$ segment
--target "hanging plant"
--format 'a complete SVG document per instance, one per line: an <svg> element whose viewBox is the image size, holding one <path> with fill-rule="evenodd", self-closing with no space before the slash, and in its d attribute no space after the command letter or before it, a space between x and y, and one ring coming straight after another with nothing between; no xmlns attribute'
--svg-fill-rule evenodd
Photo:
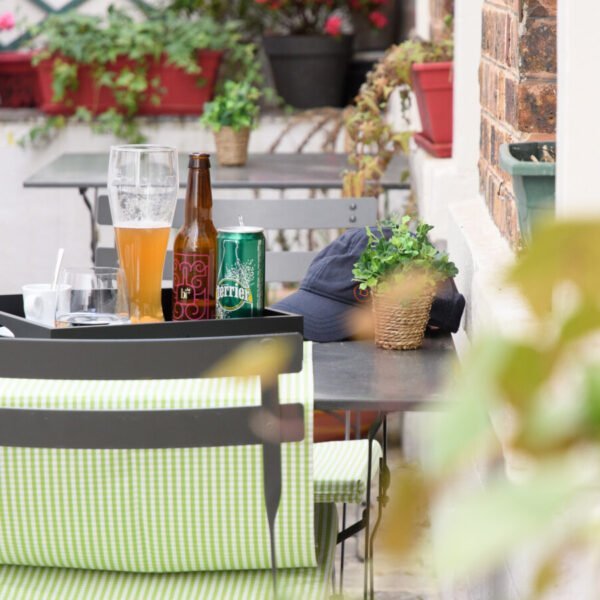
<svg viewBox="0 0 600 600"><path fill-rule="evenodd" d="M419 40L410 40L390 48L369 73L355 100L355 105L348 110L345 123L350 144L349 159L350 170L345 171L343 178L343 192L346 197L377 196L382 192L381 180L394 154L401 152L408 153L408 145L412 132L408 131L396 131L387 118L387 112L391 95L397 89L399 94L402 114L406 125L410 125L409 112L411 105L412 77L411 72L413 64L427 62L439 62L452 60L453 52L453 42L450 35L438 42L431 42Z"/></svg>
<svg viewBox="0 0 600 600"><path fill-rule="evenodd" d="M199 51L223 52L230 69L243 73L245 78L261 84L261 75L254 45L243 41L239 23L233 22L220 23L208 16L192 18L172 11L147 10L145 19L137 21L124 11L110 7L105 18L69 12L52 16L32 30L32 46L40 48L35 58L36 64L50 67L53 96L49 105L60 103L65 108L52 111L71 113L51 116L41 125L30 130L24 142L41 142L71 121L88 122L95 132L110 133L129 142L140 142L145 140L136 119L142 107L146 113L155 114L167 90L163 87L160 76L161 65L181 70L185 74L195 76L198 87L204 84ZM76 102L82 79L82 68L93 79L94 98L81 104ZM203 106L197 106L199 114Z"/></svg>

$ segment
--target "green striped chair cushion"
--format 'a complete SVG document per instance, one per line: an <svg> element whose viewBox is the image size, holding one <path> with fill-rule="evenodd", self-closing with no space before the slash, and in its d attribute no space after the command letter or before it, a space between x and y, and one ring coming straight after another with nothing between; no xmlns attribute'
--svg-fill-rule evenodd
<svg viewBox="0 0 600 600"><path fill-rule="evenodd" d="M345 441L322 442L314 445L315 502L341 502L357 504L364 502L367 484L368 464L368 440L351 440ZM374 440L372 454L372 481L376 477L379 470L379 461L382 456L382 449L378 442Z"/></svg>
<svg viewBox="0 0 600 600"><path fill-rule="evenodd" d="M19 600L207 600L267 600L273 597L271 571L252 571L161 574L131 573L17 566L0 566L0 598ZM331 577L337 533L337 513L334 505L316 505L315 521L318 567L278 571L278 597L291 600L324 599L329 598Z"/></svg>
<svg viewBox="0 0 600 600"><path fill-rule="evenodd" d="M270 567L270 549L263 489L262 448L258 446L218 448L139 450L96 450L0 448L0 564L61 567L152 573L238 569L264 569ZM261 403L258 378L136 381L57 381L0 379L0 407L64 409L126 409L213 408ZM276 523L277 564L283 568L312 567L316 564L313 524L314 512L312 460L313 386L311 345L306 343L303 372L280 377L281 403L302 402L305 406L305 440L282 445L282 495Z"/></svg>

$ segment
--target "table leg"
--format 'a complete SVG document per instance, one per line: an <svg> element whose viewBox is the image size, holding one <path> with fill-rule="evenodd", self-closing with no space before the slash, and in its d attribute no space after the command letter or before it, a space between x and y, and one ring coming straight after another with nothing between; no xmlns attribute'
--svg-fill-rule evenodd
<svg viewBox="0 0 600 600"><path fill-rule="evenodd" d="M371 486L372 470L372 447L375 436L381 426L385 421L386 417L385 413L379 413L378 418L374 421L369 430L368 437L368 464L367 475L366 506L364 519L365 537L364 549L365 553L364 576L364 600L373 600L374 596L372 569L372 559L371 552L372 550L370 520Z"/></svg>
<svg viewBox="0 0 600 600"><path fill-rule="evenodd" d="M341 541L340 564L340 575L339 592L340 596L343 596L343 583L344 571L345 549L345 539ZM345 441L350 440L351 426L351 411L345 411ZM347 504L343 502L342 515L342 531L346 529Z"/></svg>
<svg viewBox="0 0 600 600"><path fill-rule="evenodd" d="M380 471L377 500L378 504L378 515L375 523L373 529L369 543L370 569L370 582L371 598L373 598L374 592L374 570L373 551L374 539L381 521L383 508L385 508L389 499L387 493L390 483L391 477L387 461L387 418L384 413L383 420L383 429L382 433L383 455L380 461Z"/></svg>
<svg viewBox="0 0 600 600"><path fill-rule="evenodd" d="M87 195L89 189L81 186L78 190L89 213L91 230L91 255L92 261L95 265L95 258L96 250L98 239L98 234L94 212L92 204Z"/></svg>

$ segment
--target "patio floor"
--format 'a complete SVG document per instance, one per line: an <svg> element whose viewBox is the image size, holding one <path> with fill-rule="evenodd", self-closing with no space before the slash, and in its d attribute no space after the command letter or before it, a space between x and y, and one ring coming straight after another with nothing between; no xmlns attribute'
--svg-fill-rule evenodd
<svg viewBox="0 0 600 600"><path fill-rule="evenodd" d="M375 600L439 600L439 595L435 581L424 557L418 555L402 559L376 548L375 553ZM364 563L362 562L364 537L359 537L360 550L357 554L357 539L352 539L347 542L344 578L344 600L355 600L362 599ZM400 447L394 447L388 450L388 461L391 469L400 464L402 457ZM338 546L336 560L336 577L339 576L340 547ZM348 521L354 521L354 509L352 506L348 513ZM376 487L371 492L376 495ZM425 537L430 532L424 531ZM382 527L386 525L384 520Z"/></svg>

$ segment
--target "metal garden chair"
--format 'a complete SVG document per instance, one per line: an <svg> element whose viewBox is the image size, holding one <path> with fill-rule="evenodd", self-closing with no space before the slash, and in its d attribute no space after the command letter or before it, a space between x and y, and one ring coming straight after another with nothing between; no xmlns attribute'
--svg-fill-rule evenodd
<svg viewBox="0 0 600 600"><path fill-rule="evenodd" d="M338 523L334 504L320 505L315 514L318 563L314 555L312 500L312 481L307 481L312 401L295 402L290 389L308 390L311 379L306 369L302 373L302 339L297 333L262 337L198 338L185 340L95 341L0 339L0 478L0 564L0 597L42 599L133 598L290 598L327 597ZM198 479L234 495L217 498L222 507L217 509L193 487ZM240 357L261 355L280 358L276 366L264 369L265 361L240 362ZM208 515L195 509L204 500L216 511ZM223 404L218 385L228 386L226 396L235 399ZM221 379L241 374L258 376L260 380ZM231 474L234 465L244 464L250 471ZM257 463L262 469L262 484L256 485ZM255 394L259 403L250 406L244 399ZM229 489L219 478L235 477ZM300 373L279 380L277 373ZM210 401L195 403L204 392Z"/></svg>
<svg viewBox="0 0 600 600"><path fill-rule="evenodd" d="M258 225L267 230L309 230L355 228L375 225L379 208L377 198L362 198L240 199L214 199L213 217L216 227L237 226L240 216L246 225ZM380 445L371 443L376 430L374 427L370 435L371 440L347 440L343 442L326 442L315 445L315 494L318 501L343 503L343 522L339 540L342 545L340 568L340 592L343 585L344 543L347 538L368 527L369 515L367 511L357 523L346 529L346 504L360 504L369 498L370 480L377 475L382 455ZM271 283L299 283L318 251L266 251L266 282ZM98 225L106 229L113 227L108 196L100 195L97 200L96 215ZM117 253L114 245L97 247L96 262L99 266L115 266L117 262ZM177 229L182 225L184 214L184 200L178 199L172 229ZM170 251L167 256L163 278L169 281L172 277L172 259ZM372 552L366 547L365 556L367 560ZM365 580L365 591L369 584Z"/></svg>

